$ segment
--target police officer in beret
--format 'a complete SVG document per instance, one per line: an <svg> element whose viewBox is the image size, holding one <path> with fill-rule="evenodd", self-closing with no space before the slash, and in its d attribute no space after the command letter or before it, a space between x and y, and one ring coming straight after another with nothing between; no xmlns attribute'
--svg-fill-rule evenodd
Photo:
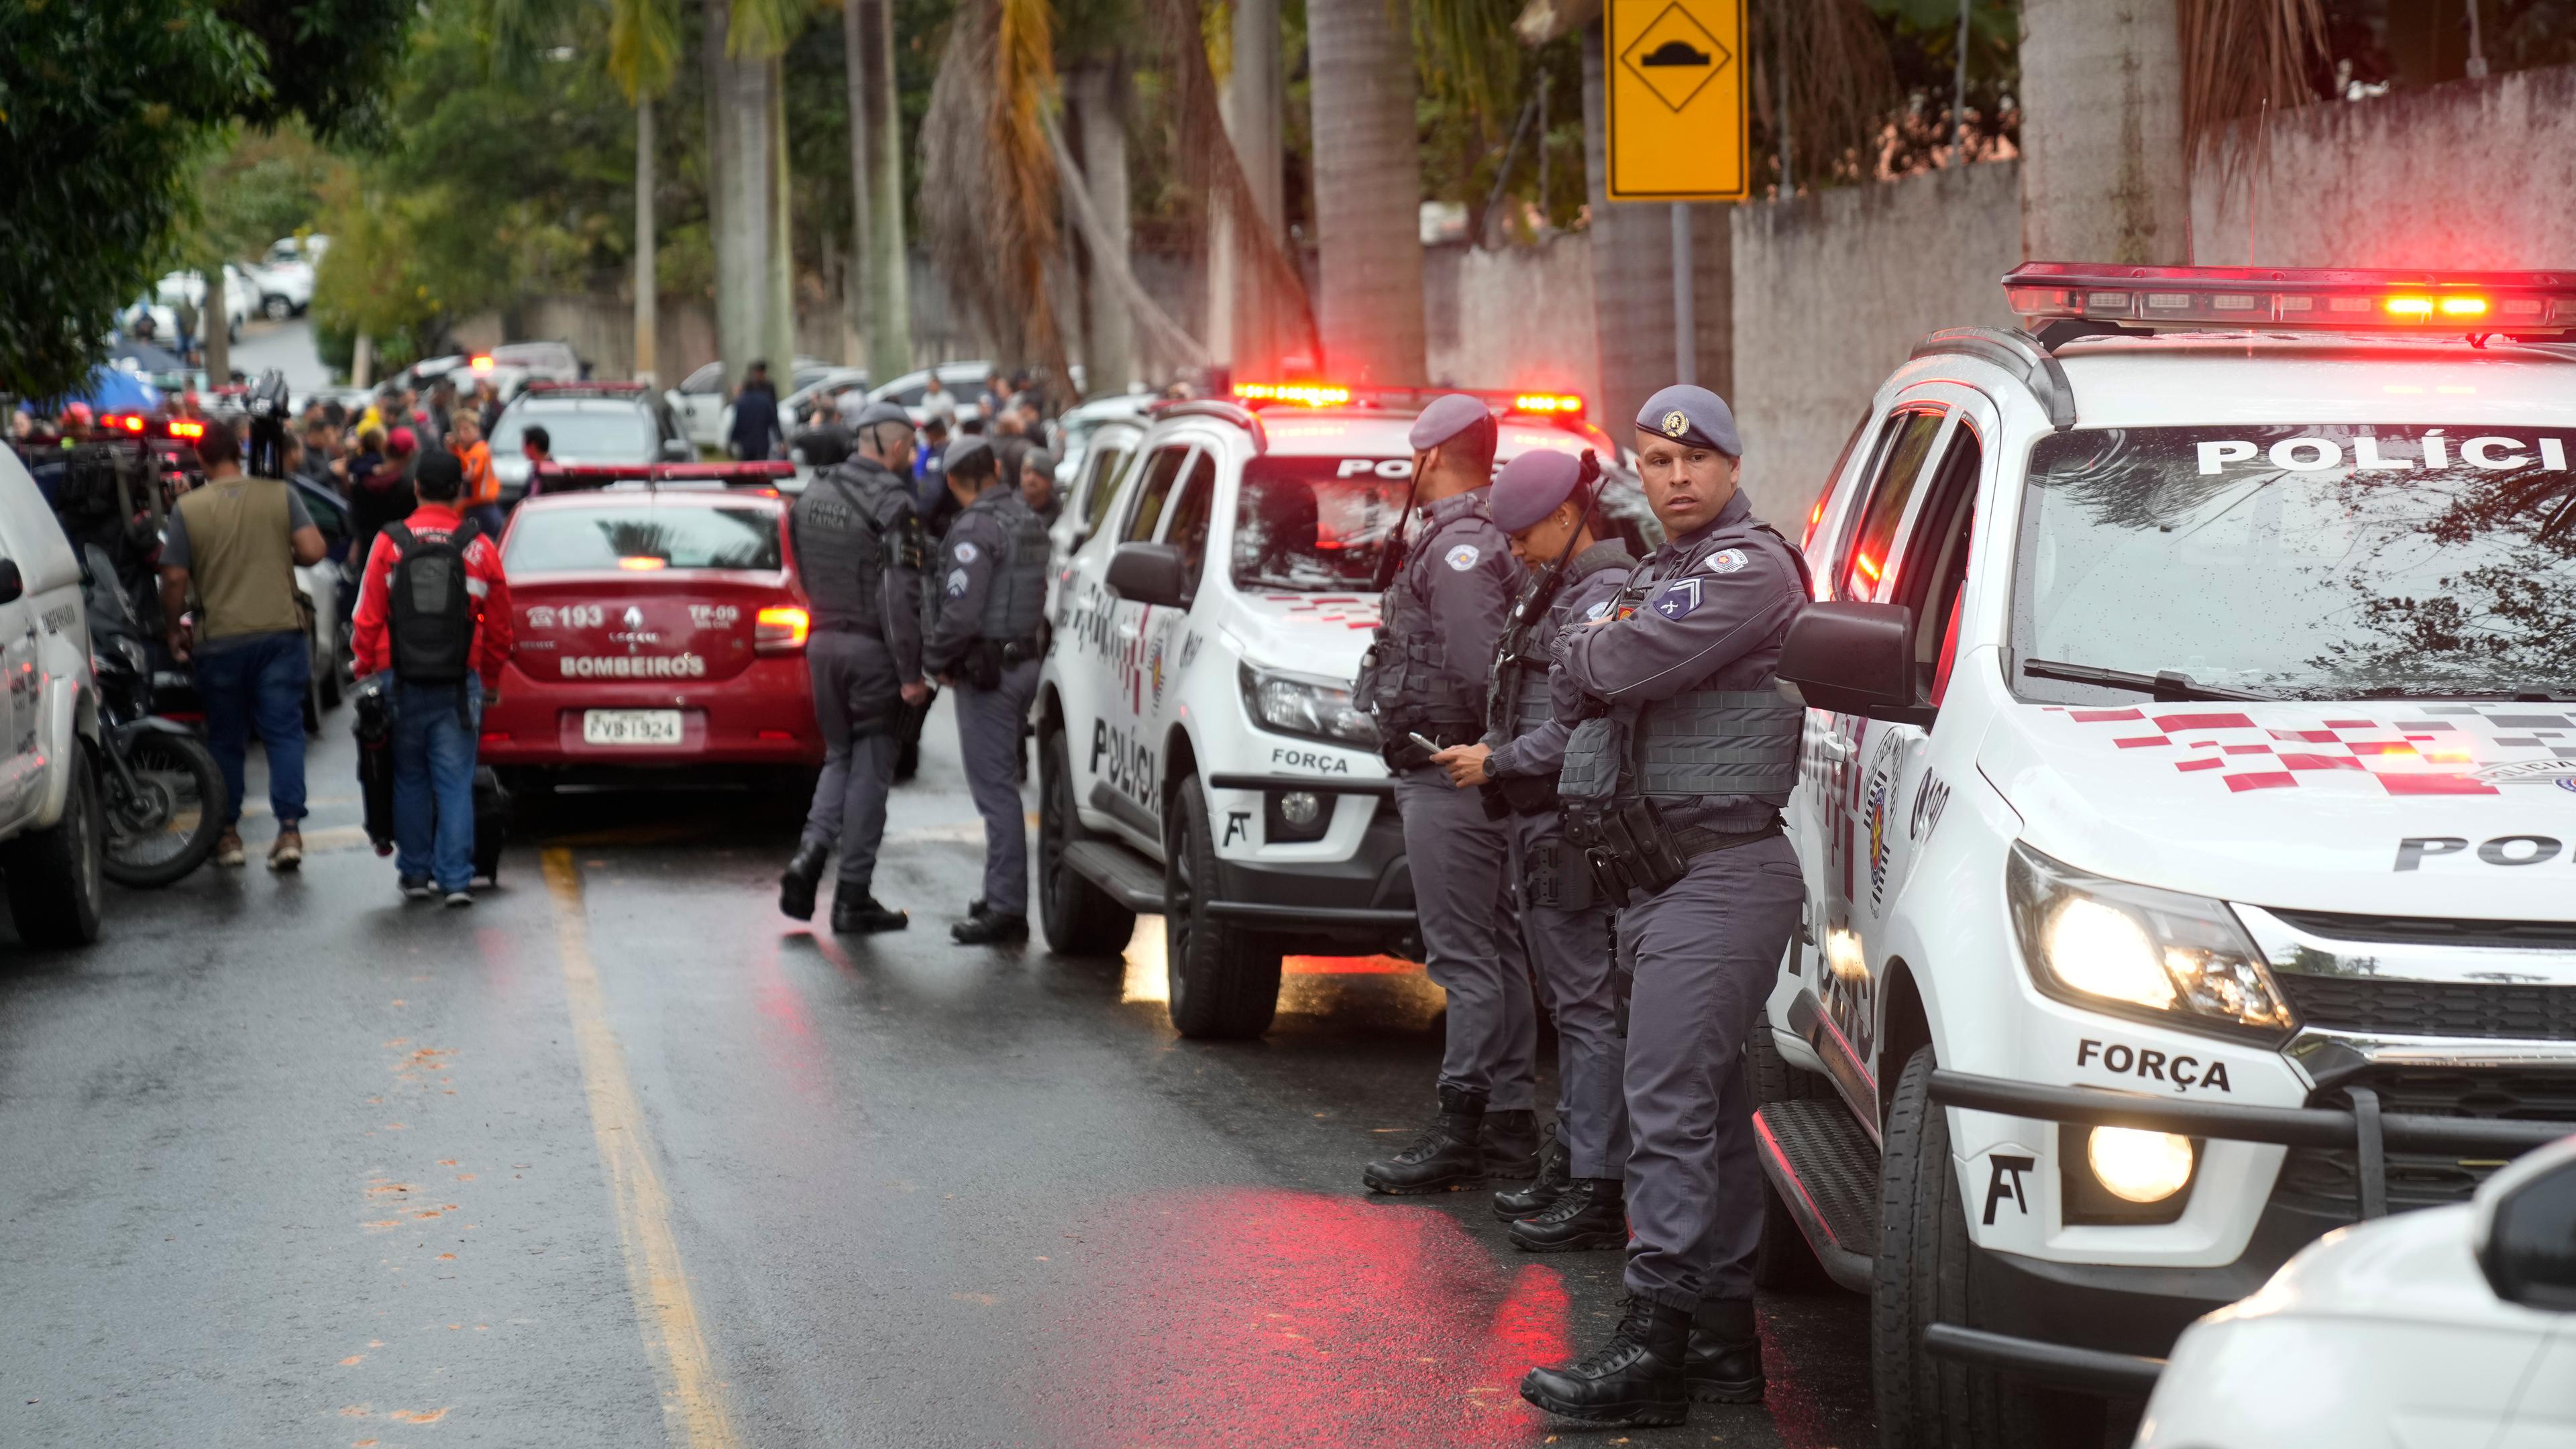
<svg viewBox="0 0 2576 1449"><path fill-rule="evenodd" d="M925 667L954 691L962 761L987 840L983 895L951 932L961 944L1013 944L1028 939L1026 825L1020 790L1021 737L1044 651L1043 622L1050 542L1042 523L1020 498L1015 478L1003 481L992 440L971 434L952 443L945 458L946 485L960 506L932 565L938 572L934 618L924 650Z"/></svg>
<svg viewBox="0 0 2576 1449"><path fill-rule="evenodd" d="M1505 465L1492 488L1491 517L1530 576L1497 646L1487 735L1481 743L1447 748L1434 758L1460 789L1475 787L1510 811L1520 889L1520 930L1558 1030L1560 1091L1556 1122L1543 1146L1535 1183L1493 1195L1513 1242L1531 1252L1621 1247L1626 1241L1623 1188L1628 1148L1622 1079L1625 1044L1619 1017L1608 903L1593 890L1588 865L1561 830L1555 790L1568 734L1579 716L1583 695L1552 665L1557 641L1574 623L1606 615L1635 560L1621 541L1597 532L1598 462L1536 449Z"/></svg>
<svg viewBox="0 0 2576 1449"><path fill-rule="evenodd" d="M929 693L923 678L919 580L925 545L906 478L913 448L913 427L901 407L879 402L860 413L852 437L835 425L804 430L795 439L796 452L815 470L789 516L790 533L812 615L806 650L815 710L827 751L800 844L781 878L780 909L795 920L811 920L823 869L835 844L841 849L831 926L837 934L903 929L909 916L879 903L871 892L904 707Z"/></svg>
<svg viewBox="0 0 2576 1449"><path fill-rule="evenodd" d="M1489 659L1523 575L1488 507L1499 428L1484 403L1452 393L1426 406L1411 429L1414 498L1423 508L1405 540L1400 569L1383 593L1382 622L1355 689L1355 704L1373 713L1394 784L1429 976L1447 992L1447 1040L1438 1082L1438 1116L1411 1146L1363 1168L1365 1186L1382 1193L1422 1193L1472 1187L1491 1173L1522 1179L1535 1171L1535 1010L1525 955L1514 927L1509 875L1510 828L1487 813L1478 794L1459 791L1432 758L1445 748L1476 743L1485 731Z"/></svg>
<svg viewBox="0 0 2576 1449"><path fill-rule="evenodd" d="M1754 1402L1764 1389L1750 1271L1765 1205L1740 1057L1797 923L1804 886L1779 816L1795 781L1803 711L1774 686L1780 644L1808 597L1803 561L1790 543L1754 518L1739 488L1741 446L1727 405L1705 389L1678 385L1654 394L1636 420L1636 447L1645 494L1668 534L1601 619L1575 624L1559 644L1557 671L1586 698L1558 782L1569 836L1587 847L1599 888L1623 902L1618 931L1633 970L1624 1086L1632 1138L1627 1177L1629 1311L1610 1343L1566 1369L1532 1369L1521 1385L1524 1398L1555 1415L1597 1425L1681 1424L1689 1402Z"/></svg>

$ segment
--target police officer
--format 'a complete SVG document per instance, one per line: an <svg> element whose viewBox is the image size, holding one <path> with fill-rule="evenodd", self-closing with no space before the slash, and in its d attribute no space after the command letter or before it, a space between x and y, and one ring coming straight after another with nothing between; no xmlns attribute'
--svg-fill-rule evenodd
<svg viewBox="0 0 2576 1449"><path fill-rule="evenodd" d="M812 614L806 651L817 718L827 751L800 845L781 878L780 909L795 920L811 920L822 870L836 841L841 849L831 927L836 933L895 931L908 925L907 913L885 907L872 895L872 877L884 828L903 708L926 695L918 603L924 544L907 482L913 439L909 417L896 405L880 402L860 414L853 440L836 425L805 430L796 439L797 451L816 470L790 514L790 531Z"/></svg>
<svg viewBox="0 0 2576 1449"><path fill-rule="evenodd" d="M1534 450L1505 465L1492 488L1491 515L1532 577L1508 617L1495 660L1489 730L1483 742L1446 749L1433 758L1461 789L1475 787L1510 811L1521 902L1520 929L1559 1033L1559 1116L1542 1150L1537 1180L1523 1189L1495 1193L1494 1206L1516 1245L1534 1251L1621 1247L1627 1240L1622 1189L1628 1148L1622 1077L1625 1044L1620 1026L1608 903L1593 891L1587 865L1561 831L1555 789L1568 735L1581 710L1582 692L1551 667L1557 640L1572 623L1606 614L1635 562L1623 543L1595 532L1599 466L1554 450Z"/></svg>
<svg viewBox="0 0 2576 1449"><path fill-rule="evenodd" d="M987 837L983 895L951 934L964 944L1015 943L1028 938L1026 828L1020 789L1020 739L1040 665L1049 540L1042 524L998 471L996 450L985 436L967 436L951 444L946 457L946 484L961 509L947 531L934 566L939 571L935 619L924 650L925 667L954 688L962 762Z"/></svg>
<svg viewBox="0 0 2576 1449"><path fill-rule="evenodd" d="M1739 489L1741 445L1728 407L1710 391L1677 385L1653 396L1636 420L1638 467L1650 503L1669 534L1601 619L1573 626L1560 643L1557 670L1589 700L1569 740L1559 786L1570 838L1586 846L1600 887L1625 901L1618 929L1634 970L1624 1083L1631 1131L1627 1207L1634 1238L1625 1276L1631 1307L1610 1344L1566 1369L1533 1369L1521 1394L1548 1412L1598 1425L1683 1423L1689 1401L1753 1402L1763 1387L1750 1272L1764 1205L1739 1057L1796 925L1803 891L1798 863L1778 817L1795 782L1802 712L1774 687L1779 647L1808 594L1795 548L1753 517Z"/></svg>
<svg viewBox="0 0 2576 1449"><path fill-rule="evenodd" d="M1416 1141L1390 1158L1369 1162L1361 1174L1368 1189L1389 1194L1446 1191L1473 1185L1489 1173L1524 1177L1535 1170L1535 1008L1507 879L1510 829L1431 761L1442 748L1475 743L1484 735L1490 662L1502 623L1523 582L1521 571L1487 509L1499 432L1492 414L1476 399L1452 393L1432 401L1411 428L1414 499L1424 506L1406 541L1400 570L1383 591L1382 622L1355 690L1355 703L1373 713L1391 770L1429 974L1447 993L1447 1040L1438 1082L1439 1116Z"/></svg>

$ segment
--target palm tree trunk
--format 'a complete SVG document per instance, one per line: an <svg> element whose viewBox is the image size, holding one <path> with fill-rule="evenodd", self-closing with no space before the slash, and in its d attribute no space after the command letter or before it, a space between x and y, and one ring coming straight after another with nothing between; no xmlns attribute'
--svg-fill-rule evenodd
<svg viewBox="0 0 2576 1449"><path fill-rule="evenodd" d="M709 189L715 236L717 330L728 386L738 385L750 361L766 356L769 340L770 126L766 61L733 59L725 52L731 7L729 0L710 0L705 13L705 67L709 82ZM781 357L772 365L784 368L788 360Z"/></svg>
<svg viewBox="0 0 2576 1449"><path fill-rule="evenodd" d="M1315 174L1330 181L1314 189L1320 256L1320 331L1328 372L1343 382L1414 386L1426 381L1426 346L1419 216L1421 185L1417 139L1416 84L1407 0L1314 0L1309 9L1312 130Z"/></svg>
<svg viewBox="0 0 2576 1449"><path fill-rule="evenodd" d="M2189 200L2183 117L2183 77L2176 0L2025 0L2021 49L2023 121L2021 174L2024 254L2033 259L2136 264L2177 264L2189 261Z"/></svg>
<svg viewBox="0 0 2576 1449"><path fill-rule="evenodd" d="M850 133L850 173L853 203L849 263L845 270L843 293L845 328L855 343L848 360L852 366L869 366L870 313L868 287L873 208L869 185L867 103L864 32L867 7L863 0L843 0L846 94Z"/></svg>
<svg viewBox="0 0 2576 1449"><path fill-rule="evenodd" d="M854 210L854 250L859 262L870 375L881 383L910 370L913 365L908 292L908 260L903 213L902 146L896 104L890 0L845 0L844 16L851 96Z"/></svg>
<svg viewBox="0 0 2576 1449"><path fill-rule="evenodd" d="M1064 80L1065 106L1078 128L1083 186L1108 235L1106 245L1115 256L1092 258L1085 272L1089 305L1083 351L1089 390L1095 393L1122 392L1135 377L1135 320L1119 291L1103 278L1106 267L1130 265L1130 206L1121 58L1115 55L1071 68Z"/></svg>
<svg viewBox="0 0 2576 1449"><path fill-rule="evenodd" d="M794 255L792 224L792 185L784 104L783 60L773 57L765 62L766 120L769 184L765 194L770 210L766 264L768 339L766 346L781 396L792 390L789 384L795 354Z"/></svg>
<svg viewBox="0 0 2576 1449"><path fill-rule="evenodd" d="M654 112L652 100L648 97L636 101L636 120L634 290L634 333L632 375L638 381L654 382L658 369L658 282L655 216L656 165Z"/></svg>
<svg viewBox="0 0 2576 1449"><path fill-rule="evenodd" d="M1278 244L1284 209L1280 158L1284 89L1281 77L1279 0L1236 0L1232 26L1232 64L1220 98L1227 135L1236 152L1269 241ZM1209 342L1232 361L1238 378L1279 374L1283 327L1271 288L1233 228L1232 219L1221 208L1215 218L1211 252Z"/></svg>

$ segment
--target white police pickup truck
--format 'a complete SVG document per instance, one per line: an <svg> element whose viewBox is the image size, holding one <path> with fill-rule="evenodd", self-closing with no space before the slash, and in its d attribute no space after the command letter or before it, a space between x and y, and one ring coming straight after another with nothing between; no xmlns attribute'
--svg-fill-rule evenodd
<svg viewBox="0 0 2576 1449"><path fill-rule="evenodd" d="M2027 265L2005 280L2033 332L1967 328L1932 335L1881 388L1809 520L1806 547L1820 601L1792 627L1780 670L1809 704L1802 781L1788 814L1808 879L1808 911L1751 1048L1765 1170L1775 1190L1761 1271L1773 1280L1813 1268L1873 1295L1875 1376L1885 1442L1903 1446L2097 1442L2106 1397L2143 1396L2184 1325L2259 1288L2294 1250L2342 1223L2464 1199L2504 1161L2576 1126L2576 346L2576 278Z"/></svg>
<svg viewBox="0 0 2576 1449"><path fill-rule="evenodd" d="M7 682L0 694L0 870L17 935L29 946L66 947L88 944L99 934L104 900L103 864L106 824L99 781L100 715L79 561L44 496L14 450L0 447L0 672Z"/></svg>
<svg viewBox="0 0 2576 1449"><path fill-rule="evenodd" d="M1041 778L1039 914L1049 943L1061 953L1113 954L1128 942L1137 913L1164 917L1171 1021L1187 1037L1257 1037L1272 1021L1285 954L1405 950L1417 927L1392 787L1372 722L1351 705L1352 682L1379 618L1375 581L1383 548L1410 495L1409 423L1432 392L1374 392L1357 398L1341 387L1244 385L1237 400L1157 404L1113 497L1056 582L1052 640L1035 707ZM1501 421L1499 463L1535 447L1618 455L1571 398L1521 394L1492 400ZM1653 523L1632 480L1605 496L1605 509L1642 543Z"/></svg>

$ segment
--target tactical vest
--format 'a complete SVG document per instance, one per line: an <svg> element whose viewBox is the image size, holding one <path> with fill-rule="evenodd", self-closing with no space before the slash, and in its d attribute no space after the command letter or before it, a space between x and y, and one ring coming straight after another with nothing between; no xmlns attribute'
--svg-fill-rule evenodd
<svg viewBox="0 0 2576 1449"><path fill-rule="evenodd" d="M1485 701L1472 695L1449 667L1446 642L1436 630L1427 598L1429 571L1443 556L1442 538L1473 519L1489 519L1486 497L1479 494L1466 506L1437 523L1422 538L1410 542L1401 573L1381 599L1381 619L1355 691L1354 705L1375 715L1383 738L1393 743L1410 732L1473 731L1486 719Z"/></svg>
<svg viewBox="0 0 2576 1449"><path fill-rule="evenodd" d="M244 476L210 482L182 496L175 506L188 535L191 578L201 606L196 632L205 640L277 632L301 632L304 626L297 605L290 536L291 511L287 484L279 480Z"/></svg>
<svg viewBox="0 0 2576 1449"><path fill-rule="evenodd" d="M1499 641L1492 699L1494 732L1507 739L1522 736L1546 722L1554 712L1550 680L1555 642L1572 622L1570 612L1577 582L1622 564L1633 565L1633 559L1614 543L1598 543L1567 563L1564 569L1544 586L1550 591L1543 613L1524 630L1507 630Z"/></svg>
<svg viewBox="0 0 2576 1449"><path fill-rule="evenodd" d="M1582 723L1571 734L1559 783L1560 795L1570 800L1606 802L1615 798L1680 801L1732 796L1757 810L1775 811L1785 805L1796 782L1804 710L1773 690L1700 689ZM1658 578L1643 563L1633 570L1614 607L1623 618L1641 606L1654 587L1700 568L1708 557L1727 547L1779 548L1792 563L1803 586L1807 577L1802 558L1775 530L1750 520L1740 525L1715 531Z"/></svg>
<svg viewBox="0 0 2576 1449"><path fill-rule="evenodd" d="M977 629L978 637L996 643L1033 642L1043 619L1051 544L1044 523L1015 490L1004 488L979 497L969 510L981 509L992 515L1004 538L1003 556L996 561Z"/></svg>
<svg viewBox="0 0 2576 1449"><path fill-rule="evenodd" d="M900 529L888 530L885 522L897 514L897 502L909 504L909 492L889 471L874 465L845 463L817 473L790 515L802 579L813 609L813 628L819 632L854 632L882 638L882 572L890 565L921 568L919 524L908 518Z"/></svg>

